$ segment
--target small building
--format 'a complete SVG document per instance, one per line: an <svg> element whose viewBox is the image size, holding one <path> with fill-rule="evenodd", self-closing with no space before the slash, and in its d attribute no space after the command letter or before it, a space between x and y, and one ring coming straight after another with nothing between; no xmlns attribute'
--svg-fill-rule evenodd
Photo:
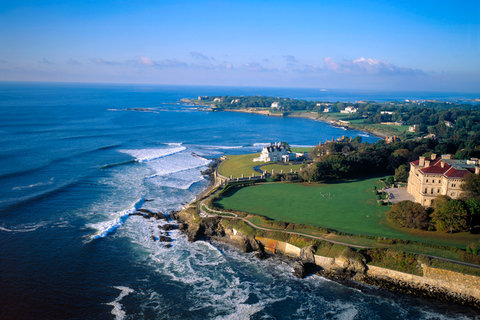
<svg viewBox="0 0 480 320"><path fill-rule="evenodd" d="M346 107L345 109L340 111L342 113L355 113L357 112L357 108L353 107Z"/></svg>
<svg viewBox="0 0 480 320"><path fill-rule="evenodd" d="M330 113L331 111L331 107L325 107L323 111L325 113Z"/></svg>
<svg viewBox="0 0 480 320"><path fill-rule="evenodd" d="M277 161L281 161L288 162L296 158L296 154L289 151L279 142L276 143L270 143L270 145L264 147L261 153L259 158L254 158L253 161L255 162L260 161L264 162Z"/></svg>
<svg viewBox="0 0 480 320"><path fill-rule="evenodd" d="M277 108L275 109L281 108L281 103L279 102L274 102L271 104L271 108Z"/></svg>
<svg viewBox="0 0 480 320"><path fill-rule="evenodd" d="M410 163L410 168L407 191L416 199L414 200L424 206L430 206L434 205L434 199L440 195L445 195L450 197L456 199L462 196L461 184L464 177L470 174L480 174L480 160L476 158L468 160L461 160L451 159L451 155L443 155L438 159L436 154L432 154L430 158L421 157L417 160Z"/></svg>
<svg viewBox="0 0 480 320"><path fill-rule="evenodd" d="M417 125L414 125L412 126L409 127L409 132L415 132Z"/></svg>
<svg viewBox="0 0 480 320"><path fill-rule="evenodd" d="M217 102L221 102L222 100L222 98L217 98L219 97L213 99L215 100L212 101Z"/></svg>
<svg viewBox="0 0 480 320"><path fill-rule="evenodd" d="M393 115L394 113L394 111L382 111L379 113L384 114Z"/></svg>

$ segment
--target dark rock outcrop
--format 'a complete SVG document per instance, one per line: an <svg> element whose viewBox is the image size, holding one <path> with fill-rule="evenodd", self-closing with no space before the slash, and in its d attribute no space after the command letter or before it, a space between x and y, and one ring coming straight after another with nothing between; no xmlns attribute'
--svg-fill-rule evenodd
<svg viewBox="0 0 480 320"><path fill-rule="evenodd" d="M164 224L166 225L158 226L158 227L160 230L169 231L177 229L179 229L179 226L178 226L171 224Z"/></svg>

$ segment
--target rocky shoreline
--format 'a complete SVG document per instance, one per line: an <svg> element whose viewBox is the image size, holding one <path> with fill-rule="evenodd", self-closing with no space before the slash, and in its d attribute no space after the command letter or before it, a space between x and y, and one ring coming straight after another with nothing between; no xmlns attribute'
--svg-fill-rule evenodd
<svg viewBox="0 0 480 320"><path fill-rule="evenodd" d="M360 283L420 297L426 297L457 304L474 307L480 310L480 299L468 294L464 294L436 286L391 278L377 274L370 270L375 267L368 266L365 262L354 258L341 255L335 258L325 258L336 262L334 263L318 263L318 256L314 255L316 247L308 246L298 250L299 254L295 257L286 253L281 254L283 260L288 262L292 266L294 274L300 278L315 274L348 286L357 287ZM191 211L185 209L178 212L172 213L171 217L179 222L179 230L186 235L189 241L193 242L199 240L215 240L232 246L244 252L256 252L256 258L265 259L272 257L273 253L269 252L262 242L254 237L246 235L241 232L222 223L228 218L214 217L198 219Z"/></svg>

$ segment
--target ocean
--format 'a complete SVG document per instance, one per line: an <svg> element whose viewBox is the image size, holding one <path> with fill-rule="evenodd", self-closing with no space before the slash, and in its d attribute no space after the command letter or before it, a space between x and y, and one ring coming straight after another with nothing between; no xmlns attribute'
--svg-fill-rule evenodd
<svg viewBox="0 0 480 320"><path fill-rule="evenodd" d="M151 239L160 237L159 227L167 222L128 215L141 208L168 214L193 200L209 183L201 173L213 159L223 155L258 152L269 142L286 141L292 146L312 146L333 137L361 135L364 141L376 142L378 138L356 131L350 131L307 119L266 117L258 115L226 112L206 112L178 102L182 98L195 98L200 95L260 95L338 101L439 98L428 93L377 93L347 92L330 92L307 89L241 88L170 86L34 83L0 83L0 319L465 319L480 318L476 310L429 299L417 298L364 285L351 287L315 276L299 279L292 275L292 269L286 260L275 257L265 260L257 260L252 253L242 253L221 243L201 241L190 243L177 231L170 231L171 247ZM448 94L449 99L464 99L463 95ZM151 108L148 112L128 109Z"/></svg>

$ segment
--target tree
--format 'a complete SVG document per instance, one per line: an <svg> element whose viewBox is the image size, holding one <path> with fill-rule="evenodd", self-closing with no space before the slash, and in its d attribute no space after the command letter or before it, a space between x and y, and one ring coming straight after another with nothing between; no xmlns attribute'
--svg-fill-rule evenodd
<svg viewBox="0 0 480 320"><path fill-rule="evenodd" d="M467 206L469 214L469 226L470 230L474 229L476 226L480 225L480 199L470 198L465 201L465 202Z"/></svg>
<svg viewBox="0 0 480 320"><path fill-rule="evenodd" d="M462 191L464 191L464 198L468 199L471 198L479 199L480 201L480 175L476 174L468 174L468 175L464 177L463 182L461 186Z"/></svg>
<svg viewBox="0 0 480 320"><path fill-rule="evenodd" d="M434 223L437 230L440 231L448 231L451 233L455 231L461 231L467 229L467 223L468 213L467 208L465 202L458 200L451 199L447 196L438 196L435 200L435 207L434 211L431 216L432 218L432 223Z"/></svg>
<svg viewBox="0 0 480 320"><path fill-rule="evenodd" d="M400 165L395 171L395 179L398 181L402 182L406 182L408 181L409 173L408 166L403 164L404 165Z"/></svg>
<svg viewBox="0 0 480 320"><path fill-rule="evenodd" d="M387 220L392 222L403 227L421 229L425 229L428 225L428 215L425 209L418 203L413 202L409 200L405 200L397 203L386 213Z"/></svg>

